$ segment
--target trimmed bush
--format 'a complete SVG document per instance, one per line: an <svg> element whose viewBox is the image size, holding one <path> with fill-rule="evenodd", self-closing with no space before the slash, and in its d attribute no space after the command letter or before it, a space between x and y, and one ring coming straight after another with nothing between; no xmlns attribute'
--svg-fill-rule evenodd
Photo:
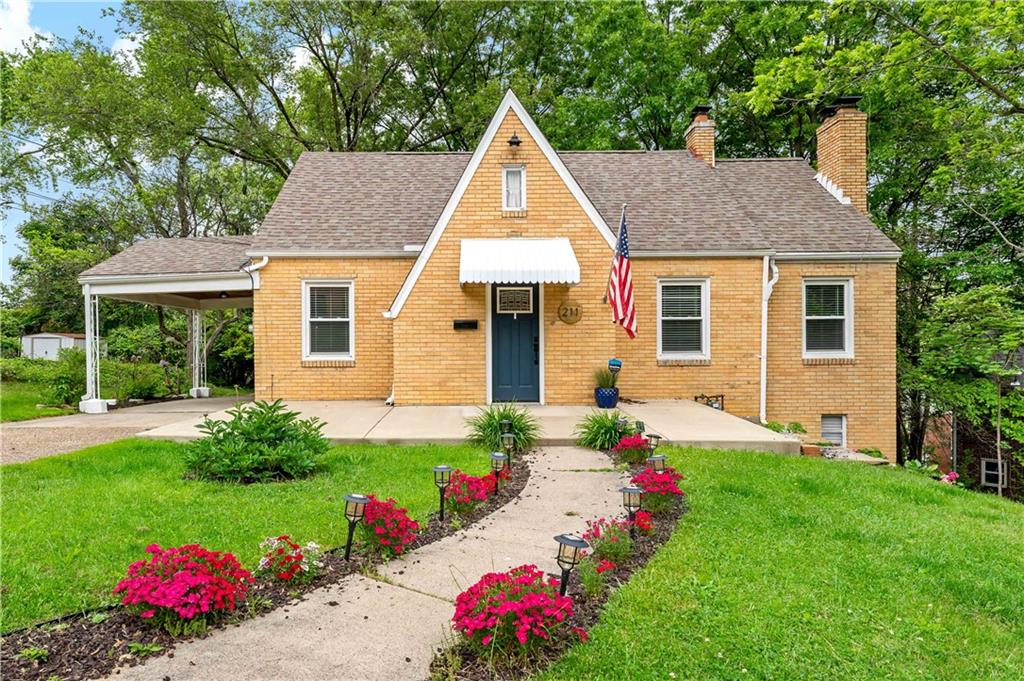
<svg viewBox="0 0 1024 681"><path fill-rule="evenodd" d="M229 410L230 421L206 419L199 427L206 437L188 443L185 454L186 476L200 479L228 481L239 483L255 483L308 477L314 473L319 459L328 449L328 441L322 435L323 422L315 417L302 420L297 412L287 411L281 401L270 403L263 401Z"/></svg>
<svg viewBox="0 0 1024 681"><path fill-rule="evenodd" d="M57 363L51 360L35 359L24 357L0 358L0 378L5 382L30 382L43 383L48 382L52 379Z"/></svg>
<svg viewBox="0 0 1024 681"><path fill-rule="evenodd" d="M624 430L619 428L617 421L625 417L619 410L611 411L595 411L588 415L576 428L578 436L577 442L578 446L599 450L610 450L618 443L623 436L632 434L632 422Z"/></svg>
<svg viewBox="0 0 1024 681"><path fill-rule="evenodd" d="M470 433L468 440L472 444L485 448L490 451L504 451L501 441L502 428L501 421L506 420L511 422L510 431L515 437L515 451L522 452L531 449L536 443L540 433L540 428L536 418L525 409L514 404L515 403L495 405L482 409L480 413L466 420Z"/></svg>

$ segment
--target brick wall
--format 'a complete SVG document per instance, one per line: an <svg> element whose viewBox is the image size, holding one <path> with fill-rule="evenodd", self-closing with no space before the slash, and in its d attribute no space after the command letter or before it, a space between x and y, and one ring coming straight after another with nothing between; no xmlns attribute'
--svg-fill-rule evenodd
<svg viewBox="0 0 1024 681"><path fill-rule="evenodd" d="M614 332L605 310L597 311L605 286L611 249L577 202L516 115L509 111L417 283L394 324L396 401L400 404L439 404L480 403L486 400L486 293L484 285L459 286L460 241L464 238L568 237L581 267L581 284L570 289L570 295L585 305L583 320L571 327L556 321L558 304L565 295L567 287L546 287L542 320L545 343L545 400L551 404L592 402L593 372L614 346ZM526 166L527 210L514 213L502 213L502 167L513 164ZM475 319L481 322L477 331L453 331L453 319ZM523 142L514 152L506 142L515 132Z"/></svg>
<svg viewBox="0 0 1024 681"><path fill-rule="evenodd" d="M624 397L640 399L679 397L690 399L699 394L724 394L727 411L745 417L757 417L759 410L759 365L762 258L680 259L633 259L632 265L635 303L638 315L638 335L631 341L621 330L616 334L618 355L625 362L619 388ZM657 360L657 279L666 277L708 277L710 281L710 361ZM595 306L600 317L608 319L607 305Z"/></svg>
<svg viewBox="0 0 1024 681"><path fill-rule="evenodd" d="M255 390L257 399L384 399L390 394L392 380L392 325L381 313L389 308L394 296L412 265L413 258L272 258L261 271L261 288L255 292L254 307ZM350 279L354 281L355 301L355 361L302 362L302 283L304 279Z"/></svg>
<svg viewBox="0 0 1024 681"><path fill-rule="evenodd" d="M781 262L779 266L780 277L769 305L768 419L783 422L799 421L813 439L820 438L820 418L822 414L847 414L847 434L849 447L878 447L889 459L894 459L896 450L896 355L895 264L834 264ZM804 276L850 277L853 282L854 312L854 358L847 360L804 360L802 356L802 286Z"/></svg>

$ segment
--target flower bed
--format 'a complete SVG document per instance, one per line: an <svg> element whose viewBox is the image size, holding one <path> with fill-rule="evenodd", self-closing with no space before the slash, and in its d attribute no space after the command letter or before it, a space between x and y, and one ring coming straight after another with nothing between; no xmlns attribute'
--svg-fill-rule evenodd
<svg viewBox="0 0 1024 681"><path fill-rule="evenodd" d="M645 468L631 478L631 482L639 487L644 491L643 500L643 508L652 513L659 514L669 511L678 499L684 497L684 492L679 488L678 482L685 478L672 467L666 467L664 471L657 472L650 468Z"/></svg>
<svg viewBox="0 0 1024 681"><path fill-rule="evenodd" d="M120 664L132 666L139 664L142 658L132 652L132 644L159 646L160 650L149 655L147 659L167 653L183 640L120 606L65 616L43 624L5 634L0 652L0 664L8 677L29 681L46 681L54 676L66 681L107 677ZM351 562L343 560L343 548L324 552L321 558L322 565L309 580L283 580L272 574L259 575L248 587L245 606L235 609L226 619L212 624L214 628L253 617L293 602L308 592L337 582L346 576L380 563L383 557L377 555L353 554ZM460 520L461 529L496 511L518 495L526 486L530 474L527 455L516 459L516 466L496 494L491 495ZM431 543L458 531L450 523L440 524L434 515L420 530L412 542L404 544L403 553ZM38 662L16 657L17 651L35 647L47 651L47 660Z"/></svg>
<svg viewBox="0 0 1024 681"><path fill-rule="evenodd" d="M208 625L221 619L233 611L244 599L252 578L232 554L211 551L197 544L193 544L164 549L154 543L145 549L152 557L130 564L126 578L120 581L113 590L113 594L123 594L121 603L144 619L151 619L153 623L175 635L205 631Z"/></svg>
<svg viewBox="0 0 1024 681"><path fill-rule="evenodd" d="M373 553L387 557L400 556L416 539L419 524L408 516L407 509L399 507L394 499L380 500L373 495L369 495L369 501L366 505L363 519L358 526L362 537L361 546Z"/></svg>
<svg viewBox="0 0 1024 681"><path fill-rule="evenodd" d="M457 598L453 623L461 638L454 645L435 656L431 667L432 677L474 681L525 679L541 672L573 644L587 642L589 628L596 624L603 606L613 589L625 582L634 572L644 566L662 544L668 541L685 509L684 496L669 494L667 508L658 516L642 511L635 517L636 539L629 540L629 522L621 519L595 519L587 523L591 546L614 545L620 556L617 560L599 556L595 548L571 574L567 590L568 603L552 595L557 593L557 580L547 580L535 566L521 566L508 572L487 575ZM521 603L529 601L542 604L539 612ZM628 543L629 551L617 550Z"/></svg>

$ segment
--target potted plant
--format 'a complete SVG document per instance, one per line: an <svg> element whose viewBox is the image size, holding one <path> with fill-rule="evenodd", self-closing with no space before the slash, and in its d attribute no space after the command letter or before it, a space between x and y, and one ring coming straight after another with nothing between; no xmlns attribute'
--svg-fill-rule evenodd
<svg viewBox="0 0 1024 681"><path fill-rule="evenodd" d="M612 372L607 368L602 368L595 372L595 378L596 386L594 392L597 407L607 409L611 409L616 407L619 396L619 391L616 386L617 380L617 373Z"/></svg>

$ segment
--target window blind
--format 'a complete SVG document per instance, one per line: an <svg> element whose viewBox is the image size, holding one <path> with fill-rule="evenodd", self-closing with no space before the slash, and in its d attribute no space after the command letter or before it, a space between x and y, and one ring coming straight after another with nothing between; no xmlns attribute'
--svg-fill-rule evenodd
<svg viewBox="0 0 1024 681"><path fill-rule="evenodd" d="M846 350L846 297L845 284L805 284L805 342L807 351L836 351L841 352Z"/></svg>
<svg viewBox="0 0 1024 681"><path fill-rule="evenodd" d="M822 415L821 420L821 435L823 440L827 440L836 445L844 446L845 440L845 415Z"/></svg>
<svg viewBox="0 0 1024 681"><path fill-rule="evenodd" d="M345 355L351 353L351 327L350 304L351 290L349 286L310 286L308 292L308 347L308 353L313 354Z"/></svg>
<svg viewBox="0 0 1024 681"><path fill-rule="evenodd" d="M703 353L702 285L698 284L662 284L661 289L661 353Z"/></svg>

